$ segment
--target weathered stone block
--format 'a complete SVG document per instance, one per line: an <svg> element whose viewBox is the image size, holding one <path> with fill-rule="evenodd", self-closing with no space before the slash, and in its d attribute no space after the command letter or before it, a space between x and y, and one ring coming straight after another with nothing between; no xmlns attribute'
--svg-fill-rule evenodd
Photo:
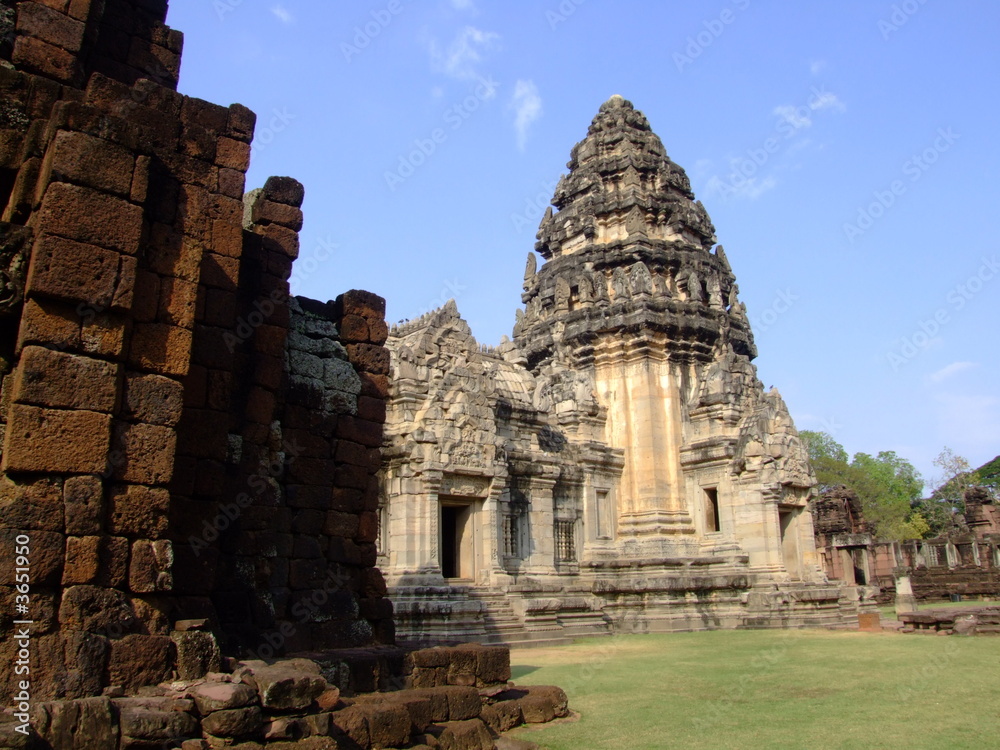
<svg viewBox="0 0 1000 750"><path fill-rule="evenodd" d="M30 36L20 36L15 41L12 59L17 67L27 72L38 73L62 82L70 84L77 82L81 75L81 68L76 55L59 47Z"/></svg>
<svg viewBox="0 0 1000 750"><path fill-rule="evenodd" d="M18 333L18 348L33 343L44 344L63 349L78 349L80 344L80 333L81 323L80 316L70 307L50 301L28 299L23 308L20 327Z"/></svg>
<svg viewBox="0 0 1000 750"><path fill-rule="evenodd" d="M49 746L55 748L74 748L74 750L103 750L118 746L119 737L116 714L109 699L104 696L40 704L36 724L37 731Z"/></svg>
<svg viewBox="0 0 1000 750"><path fill-rule="evenodd" d="M131 255L137 254L142 228L142 209L128 202L91 189L65 183L52 183L47 189L39 212L36 226L40 232L56 234L79 242L96 245Z"/></svg>
<svg viewBox="0 0 1000 750"><path fill-rule="evenodd" d="M204 716L215 711L246 707L255 703L257 699L257 692L251 687L243 683L229 682L216 682L212 681L199 684L191 689L191 695L197 706L199 713Z"/></svg>
<svg viewBox="0 0 1000 750"><path fill-rule="evenodd" d="M59 622L63 629L85 631L115 635L127 633L135 626L136 618L129 602L124 593L119 590L85 585L68 587L64 590L59 610Z"/></svg>
<svg viewBox="0 0 1000 750"><path fill-rule="evenodd" d="M214 711L202 719L202 729L207 733L218 737L237 738L249 737L260 731L263 725L263 717L259 706L248 706L246 707Z"/></svg>
<svg viewBox="0 0 1000 750"><path fill-rule="evenodd" d="M110 305L114 295L118 276L120 254L93 244L86 244L51 235L39 237L34 246L29 271L27 286L29 294L48 296L76 303L81 302L101 309Z"/></svg>
<svg viewBox="0 0 1000 750"><path fill-rule="evenodd" d="M180 419L183 407L184 389L182 384L177 380L158 375L150 374L128 373L125 380L125 411L128 416L136 421L151 424L170 426L176 425Z"/></svg>
<svg viewBox="0 0 1000 750"><path fill-rule="evenodd" d="M120 460L116 462L113 475L116 480L152 485L167 485L172 475L177 433L170 427L140 423L124 424L115 425L114 445Z"/></svg>
<svg viewBox="0 0 1000 750"><path fill-rule="evenodd" d="M112 700L119 713L120 728L123 738L146 741L147 745L156 741L161 746L172 744L165 741L187 738L198 734L198 722L191 714L171 707L169 699L165 701L153 701L142 698L120 698ZM142 745L132 745L137 748Z"/></svg>
<svg viewBox="0 0 1000 750"><path fill-rule="evenodd" d="M154 685L170 677L174 662L174 645L169 637L132 634L112 642L108 669L110 684L120 685L127 691L132 691L144 685Z"/></svg>
<svg viewBox="0 0 1000 750"><path fill-rule="evenodd" d="M458 750L493 750L493 740L485 724L480 719L476 718L465 721L451 721L430 727L429 732L437 737L440 747Z"/></svg>
<svg viewBox="0 0 1000 750"><path fill-rule="evenodd" d="M335 302L335 308L339 318L349 315L357 315L365 319L370 323L377 321L384 321L386 306L385 299L373 293L361 290L351 290L338 296Z"/></svg>
<svg viewBox="0 0 1000 750"><path fill-rule="evenodd" d="M65 181L104 191L128 198L130 194L135 158L131 152L120 146L84 133L60 131L49 147L43 167L42 180Z"/></svg>
<svg viewBox="0 0 1000 750"><path fill-rule="evenodd" d="M23 350L16 374L14 396L16 402L58 408L110 412L114 409L117 395L117 365L88 357L60 352L37 346L28 346Z"/></svg>
<svg viewBox="0 0 1000 750"><path fill-rule="evenodd" d="M3 475L0 479L0 512L7 527L27 531L36 529L41 530L62 532L64 528L64 507L61 500L62 486L59 481L49 478L38 478L25 482L15 482Z"/></svg>
<svg viewBox="0 0 1000 750"><path fill-rule="evenodd" d="M82 536L98 534L102 530L104 510L103 485L99 477L93 476L75 476L66 478L63 484L63 498L65 505L65 529L67 534Z"/></svg>
<svg viewBox="0 0 1000 750"><path fill-rule="evenodd" d="M272 666L254 665L251 670L253 682L256 686L262 705L266 708L279 710L302 709L307 708L327 687L326 681L319 673L319 667L313 663L306 660L289 660L280 662Z"/></svg>
<svg viewBox="0 0 1000 750"><path fill-rule="evenodd" d="M132 543L129 567L129 587L132 592L144 594L173 590L173 552L172 543L168 540L139 540Z"/></svg>
<svg viewBox="0 0 1000 750"><path fill-rule="evenodd" d="M20 34L24 34L44 41L69 52L78 52L81 48L85 28L84 24L39 2L25 2L18 5L16 30Z"/></svg>
<svg viewBox="0 0 1000 750"><path fill-rule="evenodd" d="M30 583L34 586L43 586L57 584L61 578L65 553L65 545L64 536L57 532L36 530L27 534L30 538ZM8 562L0 568L0 585L12 585L16 582L14 561L18 558L14 550L25 545L16 543L16 538L25 533L23 529L0 529L0 558Z"/></svg>
<svg viewBox="0 0 1000 750"><path fill-rule="evenodd" d="M215 164L220 167L232 169L245 173L249 167L250 153L250 144L245 142L226 137L220 137L217 143Z"/></svg>
<svg viewBox="0 0 1000 750"><path fill-rule="evenodd" d="M383 347L364 343L348 344L347 348L351 363L359 370L384 375L388 375L390 371L390 358L388 350Z"/></svg>
<svg viewBox="0 0 1000 750"><path fill-rule="evenodd" d="M153 372L174 376L185 376L190 362L192 343L192 331L188 329L164 324L140 324L135 326L129 354L129 362L138 368Z"/></svg>
<svg viewBox="0 0 1000 750"><path fill-rule="evenodd" d="M96 474L102 473L106 468L110 434L110 415L89 411L66 411L16 404L11 407L3 458L3 470L8 471Z"/></svg>
<svg viewBox="0 0 1000 750"><path fill-rule="evenodd" d="M266 181L263 188L263 195L268 200L299 208L304 200L304 187L300 182L291 177L271 176Z"/></svg>

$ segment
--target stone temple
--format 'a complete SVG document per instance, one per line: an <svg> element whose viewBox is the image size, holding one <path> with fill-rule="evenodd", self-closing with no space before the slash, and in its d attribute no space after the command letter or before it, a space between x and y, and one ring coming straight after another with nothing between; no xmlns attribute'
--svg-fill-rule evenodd
<svg viewBox="0 0 1000 750"><path fill-rule="evenodd" d="M572 156L538 231L535 253L529 253L513 335L494 348L477 344L454 302L390 331L391 385L383 453L379 565L387 579L400 637L412 639L546 640L581 634L743 627L855 625L864 590L828 582L817 559L809 501L816 482L788 411L777 389L765 392L752 363L757 351L731 266L683 169L672 162L643 114L617 94L603 104Z"/></svg>

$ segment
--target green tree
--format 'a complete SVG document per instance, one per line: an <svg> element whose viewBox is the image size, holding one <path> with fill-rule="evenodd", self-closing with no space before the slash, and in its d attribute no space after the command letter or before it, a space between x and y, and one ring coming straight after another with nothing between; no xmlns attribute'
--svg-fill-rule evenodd
<svg viewBox="0 0 1000 750"><path fill-rule="evenodd" d="M983 486L992 489L984 480L979 470L973 470L970 464L963 456L956 454L946 446L934 460L934 465L942 472L930 497L921 499L916 504L920 512L927 518L933 536L943 535L956 526L965 510L965 492L971 488Z"/></svg>
<svg viewBox="0 0 1000 750"><path fill-rule="evenodd" d="M857 494L861 502L865 517L874 527L874 532L880 539L897 540L923 537L929 529L928 523L919 510L914 508L914 504L920 497L923 485L920 475L910 462L891 451L882 451L875 457L857 452L849 463L845 449L827 433L804 431L800 434L815 470L820 492L839 485L845 485Z"/></svg>

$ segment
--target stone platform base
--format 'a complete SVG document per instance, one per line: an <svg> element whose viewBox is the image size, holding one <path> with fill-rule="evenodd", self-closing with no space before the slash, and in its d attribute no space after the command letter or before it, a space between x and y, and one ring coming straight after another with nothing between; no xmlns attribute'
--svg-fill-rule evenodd
<svg viewBox="0 0 1000 750"><path fill-rule="evenodd" d="M901 632L906 633L977 635L1000 635L1000 606L986 606L974 608L952 608L904 613L898 615L903 625Z"/></svg>
<svg viewBox="0 0 1000 750"><path fill-rule="evenodd" d="M0 715L0 748L39 750L129 750L173 748L188 750L239 749L367 750L371 748L482 750L514 746L501 738L503 732L525 723L542 723L568 715L567 697L560 688L548 686L517 687L510 682L509 649L469 645L407 652L391 647L342 651L269 661L234 662L230 673L210 673L202 679L167 683L140 689L135 696L114 695L39 704L33 714L29 736L17 731L18 721L10 714ZM355 688L388 687L386 691L355 693Z"/></svg>
<svg viewBox="0 0 1000 750"><path fill-rule="evenodd" d="M631 633L677 632L720 629L813 628L857 629L860 615L876 612L876 588L791 582L751 584L746 576L705 576L699 580L644 577L593 580L585 587L563 585L557 580L522 581L518 585L483 588L467 586L390 587L389 597L393 599L398 641L414 646L459 642L502 643L513 647L566 644L576 638Z"/></svg>

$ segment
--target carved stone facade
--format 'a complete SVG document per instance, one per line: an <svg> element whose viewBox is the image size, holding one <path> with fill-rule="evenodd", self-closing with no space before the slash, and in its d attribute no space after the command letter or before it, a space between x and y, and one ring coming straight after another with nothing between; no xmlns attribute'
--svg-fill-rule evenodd
<svg viewBox="0 0 1000 750"><path fill-rule="evenodd" d="M856 623L858 589L828 585L818 563L807 505L815 480L787 409L776 389L765 393L751 362L757 353L734 275L703 205L695 201L685 172L671 161L642 113L617 95L603 105L583 141L576 145L539 230L535 253L529 254L512 338L493 348L479 346L453 303L393 330L386 345L392 353L392 384L383 455L381 565L389 583L401 635L415 639L474 636L511 640L604 631Z"/></svg>

